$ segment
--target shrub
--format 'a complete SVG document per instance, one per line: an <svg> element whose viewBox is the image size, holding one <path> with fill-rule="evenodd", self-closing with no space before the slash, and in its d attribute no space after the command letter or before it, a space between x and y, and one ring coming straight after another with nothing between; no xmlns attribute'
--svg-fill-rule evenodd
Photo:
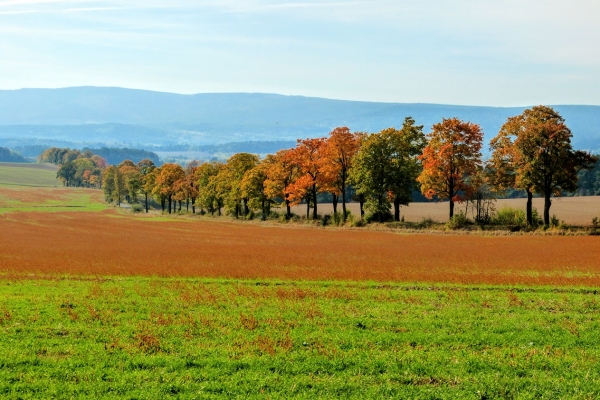
<svg viewBox="0 0 600 400"><path fill-rule="evenodd" d="M364 219L366 223L379 222L388 222L392 220L393 220L393 216L390 211L381 211L377 212L369 213L365 216L365 219Z"/></svg>
<svg viewBox="0 0 600 400"><path fill-rule="evenodd" d="M520 209L516 209L511 207L504 207L499 210L492 216L491 220L491 224L495 225L510 226L527 226L527 219L526 212Z"/></svg>
<svg viewBox="0 0 600 400"><path fill-rule="evenodd" d="M144 206L138 203L135 203L130 206L130 211L133 213L139 213L144 211L145 210Z"/></svg>
<svg viewBox="0 0 600 400"><path fill-rule="evenodd" d="M446 223L446 227L449 229L455 230L456 229L460 229L466 227L470 222L465 213L461 211L457 214L456 214Z"/></svg>
<svg viewBox="0 0 600 400"><path fill-rule="evenodd" d="M437 221L433 220L431 217L427 217L425 218L424 218L419 222L417 226L420 228L429 228L432 226L437 224Z"/></svg>
<svg viewBox="0 0 600 400"><path fill-rule="evenodd" d="M281 215L282 214L284 215L284 219L285 217L285 213L280 213L280 212L274 210L270 210L270 212L267 218L275 219L279 219Z"/></svg>
<svg viewBox="0 0 600 400"><path fill-rule="evenodd" d="M342 214L338 212L336 212L332 214L332 224L338 226L342 224L343 222Z"/></svg>
<svg viewBox="0 0 600 400"><path fill-rule="evenodd" d="M599 235L600 233L600 220L598 217L594 217L592 220L592 224L590 234L593 235Z"/></svg>

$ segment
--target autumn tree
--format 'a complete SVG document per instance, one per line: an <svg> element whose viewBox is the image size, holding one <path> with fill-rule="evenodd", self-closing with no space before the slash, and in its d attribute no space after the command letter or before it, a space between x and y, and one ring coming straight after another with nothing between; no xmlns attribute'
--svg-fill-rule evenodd
<svg viewBox="0 0 600 400"><path fill-rule="evenodd" d="M138 166L130 160L125 160L119 164L118 168L123 178L123 183L127 191L126 195L126 199L129 203L137 201L137 194L143 188L142 175Z"/></svg>
<svg viewBox="0 0 600 400"><path fill-rule="evenodd" d="M537 106L524 111L521 115L509 118L496 137L491 142L492 155L490 164L494 171L494 179L497 186L502 187L512 186L526 191L528 196L527 209L528 224L532 224L532 202L533 192L544 196L544 223L547 227L550 223L551 197L560 195L564 191L573 191L577 189L577 173L582 169L591 168L597 159L586 152L573 150L571 143L572 133L559 113L547 106Z"/></svg>
<svg viewBox="0 0 600 400"><path fill-rule="evenodd" d="M331 132L326 142L326 148L327 160L325 173L331 176L329 180L341 195L342 199L342 213L343 220L345 223L347 214L346 205L346 189L350 170L352 166L352 160L360 148L361 138L361 134L351 133L347 127L338 127ZM334 195L334 212L336 212L337 200L335 192Z"/></svg>
<svg viewBox="0 0 600 400"><path fill-rule="evenodd" d="M307 210L312 202L313 208L313 219L317 219L317 195L323 190L327 183L325 171L326 155L326 144L325 139L321 138L312 139L298 140L297 145L291 152L291 156L298 169L298 177L293 184L291 188L292 197L296 202L303 198L307 200Z"/></svg>
<svg viewBox="0 0 600 400"><path fill-rule="evenodd" d="M177 164L168 163L161 166L155 180L155 194L164 195L168 203L168 211L170 215L172 211L173 196L176 192L176 183L184 177L184 172L181 166Z"/></svg>
<svg viewBox="0 0 600 400"><path fill-rule="evenodd" d="M261 208L261 219L265 221L270 212L270 205L272 200L267 189L267 172L271 166L275 163L275 159L273 155L269 155L254 167L245 173L240 185L243 198L247 198L250 206L252 209Z"/></svg>
<svg viewBox="0 0 600 400"><path fill-rule="evenodd" d="M416 187L416 178L419 174L421 166L418 158L425 145L425 137L422 131L423 126L417 126L411 116L404 119L402 129L388 128L376 134L369 135L364 141L354 160L354 166L350 172L358 194L363 194L367 199L367 208L371 209L378 217L379 221L383 222L383 216L389 214L390 202L394 204L394 217L395 221L400 221L400 205L407 205L412 200L411 196Z"/></svg>
<svg viewBox="0 0 600 400"><path fill-rule="evenodd" d="M481 159L481 152L483 133L479 125L468 122L463 122L456 118L450 119L443 119L441 123L434 124L432 132L427 135L428 143L420 157L423 166L423 170L417 179L421 186L422 193L430 200L436 195L439 200L449 199L450 206L449 215L451 219L454 214L454 203L462 201L472 192L472 187L468 182L468 177L475 175L482 164Z"/></svg>
<svg viewBox="0 0 600 400"><path fill-rule="evenodd" d="M210 163L204 163L198 166L194 172L196 184L198 191L198 203L201 207L206 208L212 215L217 210L219 217L221 214L221 209L223 206L226 187L222 181L224 181L225 172L225 165L218 162L212 162Z"/></svg>
<svg viewBox="0 0 600 400"><path fill-rule="evenodd" d="M286 207L286 218L288 221L291 217L292 192L291 188L298 174L298 167L294 159L294 155L293 150L288 149L278 151L273 157L273 162L269 166L266 171L267 178L265 182L265 190L267 195L271 198L275 198L279 197L283 199Z"/></svg>
<svg viewBox="0 0 600 400"><path fill-rule="evenodd" d="M108 165L107 160L102 157L98 155L93 155L90 159L93 161L97 168L102 169L106 168Z"/></svg>
<svg viewBox="0 0 600 400"><path fill-rule="evenodd" d="M137 167L141 175L141 188L144 194L145 198L145 210L147 214L149 207L148 200L148 195L152 192L152 188L155 183L155 179L156 175L150 175L156 168L153 161L149 159L144 159L137 163Z"/></svg>
<svg viewBox="0 0 600 400"><path fill-rule="evenodd" d="M192 213L195 214L196 200L198 196L198 190L195 173L200 164L197 160L193 160L187 164L185 171L185 179L186 207L186 211L189 211L188 207L189 201L191 201L192 209Z"/></svg>
<svg viewBox="0 0 600 400"><path fill-rule="evenodd" d="M226 200L234 212L237 219L241 212L244 217L248 215L249 210L248 205L248 198L243 196L241 188L241 183L246 172L258 165L259 159L257 155L246 153L239 153L235 154L227 160L226 167L220 183L225 185L226 193Z"/></svg>

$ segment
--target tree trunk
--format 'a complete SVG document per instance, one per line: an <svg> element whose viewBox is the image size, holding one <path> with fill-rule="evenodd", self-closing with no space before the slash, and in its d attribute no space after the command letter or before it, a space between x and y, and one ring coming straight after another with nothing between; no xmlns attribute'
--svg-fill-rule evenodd
<svg viewBox="0 0 600 400"><path fill-rule="evenodd" d="M265 200L263 197L261 200L262 214L262 218L261 218L264 222L266 219L266 213Z"/></svg>
<svg viewBox="0 0 600 400"><path fill-rule="evenodd" d="M551 200L551 193L550 191L546 191L544 195L544 225L549 226L550 226L550 209L552 201Z"/></svg>
<svg viewBox="0 0 600 400"><path fill-rule="evenodd" d="M345 190L346 192L345 184L345 180L342 180L342 208L343 218L344 224L346 221L346 213L347 215L346 206L346 195Z"/></svg>
<svg viewBox="0 0 600 400"><path fill-rule="evenodd" d="M382 211L381 213L382 207L382 195L379 195L378 198L378 211L377 211L379 223L382 223Z"/></svg>
<svg viewBox="0 0 600 400"><path fill-rule="evenodd" d="M448 193L450 194L449 198L450 202L450 205L449 216L451 220L454 214L454 203L453 199L454 193L454 182L452 178L451 177L449 184L449 189Z"/></svg>
<svg viewBox="0 0 600 400"><path fill-rule="evenodd" d="M394 220L397 222L401 221L400 220L400 200L399 198L395 198L394 201Z"/></svg>
<svg viewBox="0 0 600 400"><path fill-rule="evenodd" d="M334 214L337 214L337 212L338 196L336 194L332 193L333 202L332 200L333 206L333 210Z"/></svg>
<svg viewBox="0 0 600 400"><path fill-rule="evenodd" d="M186 212L189 212L189 199L190 198L186 199Z"/></svg>
<svg viewBox="0 0 600 400"><path fill-rule="evenodd" d="M532 206L533 192L528 188L527 190L526 188L527 196L527 204L526 208L527 218L527 224L530 226L534 225L533 224L533 210Z"/></svg>
<svg viewBox="0 0 600 400"><path fill-rule="evenodd" d="M365 202L364 196L363 194L359 194L359 199L360 213L361 221L364 217L364 200Z"/></svg>
<svg viewBox="0 0 600 400"><path fill-rule="evenodd" d="M172 199L170 195L168 197L169 214L173 213L172 212Z"/></svg>
<svg viewBox="0 0 600 400"><path fill-rule="evenodd" d="M161 196L161 209L164 214L165 208L165 201L164 197Z"/></svg>
<svg viewBox="0 0 600 400"><path fill-rule="evenodd" d="M145 210L147 214L148 212L148 194L149 193L145 192Z"/></svg>
<svg viewBox="0 0 600 400"><path fill-rule="evenodd" d="M182 209L182 201L180 200L177 202L179 203L179 207L178 211L181 211Z"/></svg>
<svg viewBox="0 0 600 400"><path fill-rule="evenodd" d="M286 207L286 219L289 220L291 219L291 210L289 198L288 200L286 195L286 201L285 199Z"/></svg>
<svg viewBox="0 0 600 400"><path fill-rule="evenodd" d="M195 213L195 198L192 198L191 201L192 207L192 211L194 215Z"/></svg>
<svg viewBox="0 0 600 400"><path fill-rule="evenodd" d="M307 208L306 213L306 219L308 220L310 216L310 196L307 196L306 199Z"/></svg>
<svg viewBox="0 0 600 400"><path fill-rule="evenodd" d="M243 199L244 214L244 218L246 218L249 214L248 199L246 198Z"/></svg>
<svg viewBox="0 0 600 400"><path fill-rule="evenodd" d="M317 193L316 184L313 184L312 192L313 198L313 220L316 220L317 218Z"/></svg>

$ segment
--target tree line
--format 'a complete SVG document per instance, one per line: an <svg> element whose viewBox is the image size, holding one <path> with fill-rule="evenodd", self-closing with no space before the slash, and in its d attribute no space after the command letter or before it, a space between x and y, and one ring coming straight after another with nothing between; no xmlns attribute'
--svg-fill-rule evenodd
<svg viewBox="0 0 600 400"><path fill-rule="evenodd" d="M62 181L65 186L79 187L80 186L101 188L102 180L102 173L108 164L105 159L89 150L82 151L75 149L51 147L37 156L37 163L49 163L59 165L59 169L57 172L57 178Z"/></svg>
<svg viewBox="0 0 600 400"><path fill-rule="evenodd" d="M183 204L195 214L197 207L220 216L223 208L237 217L246 217L253 210L260 211L262 218L267 218L274 204L284 205L286 218L291 218L291 206L306 203L306 217L318 218L318 194L329 193L336 215L341 204L341 219L347 219L348 186L352 186L356 194L353 199L360 203L361 218L366 208L379 222L389 218L400 221L400 207L411 203L413 191L420 190L428 199L448 200L450 219L454 214L455 202L473 201L479 219L483 218L484 201L511 188L527 192L527 218L529 224L533 224L531 200L535 194L544 197L544 224L550 225L551 197L577 189L579 172L593 168L597 160L592 154L572 149L572 134L562 117L550 107L536 106L508 119L490 145L492 156L484 163L482 159L483 133L478 125L455 118L445 119L434 125L428 134L410 117L405 118L401 128L388 128L376 133L352 132L346 127L335 128L326 138L300 139L294 148L281 150L262 159L250 153L237 153L225 162L191 162L185 168L176 164L168 164L158 167L149 159L136 164L130 161L102 169L102 185L107 201L137 201L139 195L144 195L147 211L149 198L153 198L169 213L182 209Z"/></svg>

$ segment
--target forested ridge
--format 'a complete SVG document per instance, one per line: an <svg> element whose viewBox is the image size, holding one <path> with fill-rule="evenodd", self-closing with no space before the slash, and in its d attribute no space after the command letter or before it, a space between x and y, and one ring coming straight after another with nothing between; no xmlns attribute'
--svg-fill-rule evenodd
<svg viewBox="0 0 600 400"><path fill-rule="evenodd" d="M17 153L12 151L8 148L0 147L0 162L16 162L20 163L27 162L27 161L24 157Z"/></svg>

